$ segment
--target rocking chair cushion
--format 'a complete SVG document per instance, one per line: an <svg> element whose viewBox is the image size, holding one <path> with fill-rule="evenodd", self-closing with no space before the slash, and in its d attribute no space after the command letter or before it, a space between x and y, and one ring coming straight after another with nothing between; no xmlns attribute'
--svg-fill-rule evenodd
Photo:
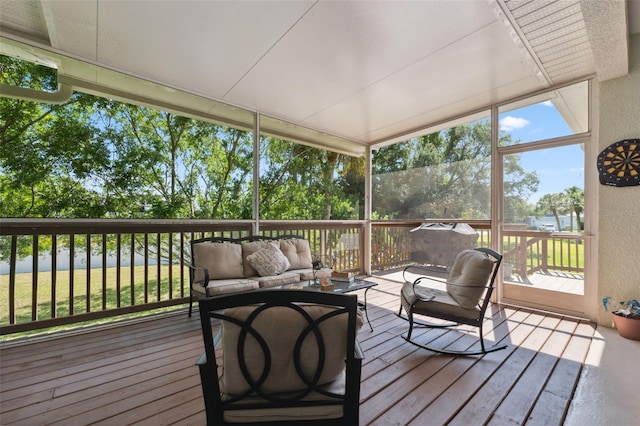
<svg viewBox="0 0 640 426"><path fill-rule="evenodd" d="M448 316L453 315L464 318L473 319L478 318L480 311L476 305L471 309L467 309L463 307L447 292L443 290L432 288L417 286L413 287L412 283L405 283L402 289L403 297L410 303L414 303L418 298L422 300L417 302L413 305L413 313L428 316L435 314L444 315Z"/></svg>
<svg viewBox="0 0 640 426"><path fill-rule="evenodd" d="M484 254L475 250L464 250L458 254L451 271L447 279L447 292L463 307L467 309L472 309L476 308L488 282L493 269L493 264L489 258Z"/></svg>

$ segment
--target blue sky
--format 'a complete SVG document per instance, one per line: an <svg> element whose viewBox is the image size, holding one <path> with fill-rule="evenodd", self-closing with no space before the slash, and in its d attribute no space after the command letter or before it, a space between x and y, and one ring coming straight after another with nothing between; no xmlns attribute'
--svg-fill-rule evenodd
<svg viewBox="0 0 640 426"><path fill-rule="evenodd" d="M529 202L534 203L544 194L562 192L573 185L584 189L584 153L580 145L567 146L527 152L522 154L520 163L526 171L536 171L540 181L538 192L530 197ZM523 108L500 114L500 131L511 133L514 140L518 139L522 142L529 142L574 134L562 117L549 101L548 101Z"/></svg>

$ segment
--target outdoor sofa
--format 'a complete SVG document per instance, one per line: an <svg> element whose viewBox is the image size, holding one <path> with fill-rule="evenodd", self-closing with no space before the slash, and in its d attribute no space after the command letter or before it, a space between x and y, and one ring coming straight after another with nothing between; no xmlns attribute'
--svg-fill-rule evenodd
<svg viewBox="0 0 640 426"><path fill-rule="evenodd" d="M252 236L235 239L218 237L196 239L191 242L190 289L190 298L189 317L191 314L193 301L199 298L285 285L313 279L314 275L313 260L309 241L296 235L286 235L278 237ZM315 271L315 277L320 278L331 276L331 268L322 268Z"/></svg>

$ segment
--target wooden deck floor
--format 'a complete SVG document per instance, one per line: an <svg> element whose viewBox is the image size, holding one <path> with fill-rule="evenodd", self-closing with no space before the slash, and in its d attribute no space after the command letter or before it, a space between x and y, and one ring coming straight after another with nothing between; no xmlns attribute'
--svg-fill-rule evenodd
<svg viewBox="0 0 640 426"><path fill-rule="evenodd" d="M595 325L568 318L546 315L526 310L495 306L485 328L488 341L503 340L508 343L507 349L480 357L454 357L434 354L413 346L400 337L407 329L406 322L396 316L400 284L373 277L381 284L368 292L369 314L374 331L364 326L359 337L366 354L362 375L360 417L360 425L522 424L533 425L561 425L565 417L595 330ZM5 344L0 349L0 381L0 425L204 425L205 419L199 377L194 362L203 349L197 316L190 319L182 311L180 315L153 319L118 327L105 327L80 334L36 339L25 345ZM419 330L421 340L462 348L474 343L475 332L432 330Z"/></svg>

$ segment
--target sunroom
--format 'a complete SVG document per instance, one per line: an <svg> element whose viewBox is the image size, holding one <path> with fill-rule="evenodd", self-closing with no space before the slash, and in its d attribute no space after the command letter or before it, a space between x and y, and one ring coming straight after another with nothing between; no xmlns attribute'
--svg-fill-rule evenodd
<svg viewBox="0 0 640 426"><path fill-rule="evenodd" d="M369 355L370 376L363 381L362 424L441 424L481 413L478 392L453 407L449 418L430 417L446 397L446 389L418 408L409 410L411 394L405 391L396 402L384 389L396 378L383 365L411 372L421 364L425 378L411 386L459 388L484 361L449 360L448 367L470 372L445 380L425 371L447 371L437 356L412 351L417 365L397 366L403 350L393 339L405 331L392 313L397 309L398 269L416 259L422 226L434 223L466 223L478 233L477 245L504 251L505 259L495 298L495 316L504 315L514 349L527 349L531 358L502 355L494 377L474 386L476 390L507 373L510 358L530 365L536 354L559 352L545 382L556 381L563 363L573 362L574 380L557 421L587 424L608 411L601 407L594 413L577 396L591 385L583 377L598 350L616 336L611 330L611 315L601 308L601 298L638 299L640 288L637 249L640 192L633 179L604 182L598 168L598 155L616 142L640 138L640 8L636 1L386 1L207 2L1 1L0 55L48 68L58 87L42 91L12 86L3 68L2 101L22 105L63 105L79 94L93 98L93 125L111 137L113 159L118 133L133 141L136 131L171 117L175 122L156 133L169 142L182 119L191 123L191 164L184 155L178 167L161 169L165 183L183 183L188 167L196 171L192 191L178 190L185 206L174 209L160 186L142 187L137 175L120 181L133 197L136 187L147 197L125 198L91 216L95 200L87 198L84 213L65 214L63 207L40 215L17 209L23 194L7 183L0 194L5 210L0 226L3 356L14 360L3 373L3 416L9 424L43 423L48 409L60 414L52 422L84 424L81 394L90 388L91 376L79 376L66 383L54 371L77 367L38 359L39 343L48 340L58 355L77 344L77 353L91 353L91 338L67 344L55 334L35 335L30 332L87 321L82 330L96 332L96 322L134 313L142 335L176 324L172 336L194 333L194 322L183 323L190 281L183 265L191 237L203 235L229 236L299 234L309 239L316 255L330 261L335 269L353 271L380 283L368 296L375 331L362 337ZM137 403L118 411L117 397L100 406L95 422L187 424L203 422L201 400L181 404L198 413L157 409L174 395L176 401L193 396L196 371L184 370L186 386L157 397L135 418ZM528 345L525 327L534 327L544 341L544 329L572 333L562 349ZM21 148L4 132L2 144L2 179L18 175ZM486 419L501 423L524 385L517 377ZM38 391L20 371L18 352L30 363L51 362L51 383L33 371L32 379L46 384ZM542 387L535 403L524 410L523 421L535 422L554 389ZM150 151L140 151L119 163L153 170ZM97 184L97 173L87 181L90 190L115 188L117 180ZM109 125L117 114L139 125L126 128ZM618 415L637 414L637 407L612 405ZM623 350L639 352L636 343L622 340ZM117 394L117 389L93 388L96 395ZM109 378L117 368L96 362ZM231 158L235 161L215 164L201 159ZM587 347L573 352L583 337L589 336ZM114 342L115 353L125 353L127 345ZM537 373L524 367L522 377ZM394 401L375 409L380 400ZM196 334L186 345L197 345Z"/></svg>

